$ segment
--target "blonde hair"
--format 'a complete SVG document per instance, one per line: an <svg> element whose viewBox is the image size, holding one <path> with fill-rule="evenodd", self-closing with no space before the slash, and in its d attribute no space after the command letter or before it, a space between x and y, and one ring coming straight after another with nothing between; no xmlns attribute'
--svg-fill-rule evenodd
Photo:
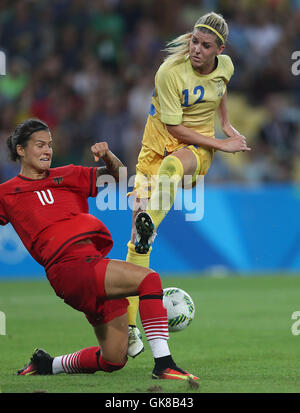
<svg viewBox="0 0 300 413"><path fill-rule="evenodd" d="M210 12L200 17L195 23L194 28L198 25L204 25L208 26L212 28L212 31L207 27L197 27L198 30L205 33L214 34L216 38L216 43L219 47L227 41L229 31L228 30L228 26L225 20L222 15L212 12ZM166 48L163 50L168 53L164 61L168 61L171 64L175 64L188 57L189 53L189 46L190 40L192 36L192 32L182 35L167 43ZM216 35L215 31L219 33L220 37ZM223 38L224 42L220 39Z"/></svg>

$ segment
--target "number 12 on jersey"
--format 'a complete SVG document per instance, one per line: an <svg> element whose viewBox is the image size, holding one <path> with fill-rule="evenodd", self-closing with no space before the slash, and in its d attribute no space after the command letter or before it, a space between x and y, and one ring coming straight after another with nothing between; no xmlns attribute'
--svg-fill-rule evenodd
<svg viewBox="0 0 300 413"><path fill-rule="evenodd" d="M187 107L188 107L201 102L204 96L204 91L205 93L203 86L196 86L193 91L194 96L195 95L199 95L197 94L200 93L200 95L198 98L194 103L190 104L189 103L189 91L190 90L186 89L182 91L184 98L184 103L182 103L182 106Z"/></svg>

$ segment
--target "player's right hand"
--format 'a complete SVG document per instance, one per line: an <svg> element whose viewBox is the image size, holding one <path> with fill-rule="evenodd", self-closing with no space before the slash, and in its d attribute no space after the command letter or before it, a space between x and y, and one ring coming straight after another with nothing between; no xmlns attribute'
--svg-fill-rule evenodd
<svg viewBox="0 0 300 413"><path fill-rule="evenodd" d="M94 156L94 160L97 162L98 162L100 158L104 158L107 154L109 150L107 142L100 142L91 146L91 150Z"/></svg>

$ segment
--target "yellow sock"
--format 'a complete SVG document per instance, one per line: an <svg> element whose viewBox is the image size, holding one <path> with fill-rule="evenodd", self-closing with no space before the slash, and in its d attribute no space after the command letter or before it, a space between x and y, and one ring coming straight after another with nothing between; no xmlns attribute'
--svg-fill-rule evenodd
<svg viewBox="0 0 300 413"><path fill-rule="evenodd" d="M150 254L151 250L151 248L147 254L139 254L135 252L135 248L133 243L130 240L127 245L128 247L128 253L125 261L135 264L148 268L149 268ZM127 297L128 301L129 301L128 312L128 324L136 326L136 322L139 305L139 298L140 297L136 296L134 297Z"/></svg>
<svg viewBox="0 0 300 413"><path fill-rule="evenodd" d="M183 166L180 160L174 156L167 156L162 162L158 172L158 181L149 201L146 212L150 215L156 228L157 228L171 208L175 200L176 195L179 182L180 182L183 176L184 172Z"/></svg>
<svg viewBox="0 0 300 413"><path fill-rule="evenodd" d="M132 297L127 297L129 304L127 308L128 316L128 325L131 326L136 326L137 320L136 322L139 305L139 296L130 296Z"/></svg>

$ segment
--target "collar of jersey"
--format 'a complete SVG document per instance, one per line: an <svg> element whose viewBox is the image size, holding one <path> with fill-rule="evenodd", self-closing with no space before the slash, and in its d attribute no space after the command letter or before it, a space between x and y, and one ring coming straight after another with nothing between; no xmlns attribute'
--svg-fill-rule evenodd
<svg viewBox="0 0 300 413"><path fill-rule="evenodd" d="M207 74L201 74L194 69L192 65L190 60L189 55L187 55L186 60L189 60L189 63L192 70L196 75L202 78L207 78L205 79L215 76L219 68L220 64L219 60L219 56L216 56L218 61L218 65L217 66L211 73Z"/></svg>
<svg viewBox="0 0 300 413"><path fill-rule="evenodd" d="M51 171L47 170L47 174L44 178L36 179L29 178L24 176L20 174L17 175L17 177L23 180L30 181L41 181L48 178L50 174L50 172Z"/></svg>

